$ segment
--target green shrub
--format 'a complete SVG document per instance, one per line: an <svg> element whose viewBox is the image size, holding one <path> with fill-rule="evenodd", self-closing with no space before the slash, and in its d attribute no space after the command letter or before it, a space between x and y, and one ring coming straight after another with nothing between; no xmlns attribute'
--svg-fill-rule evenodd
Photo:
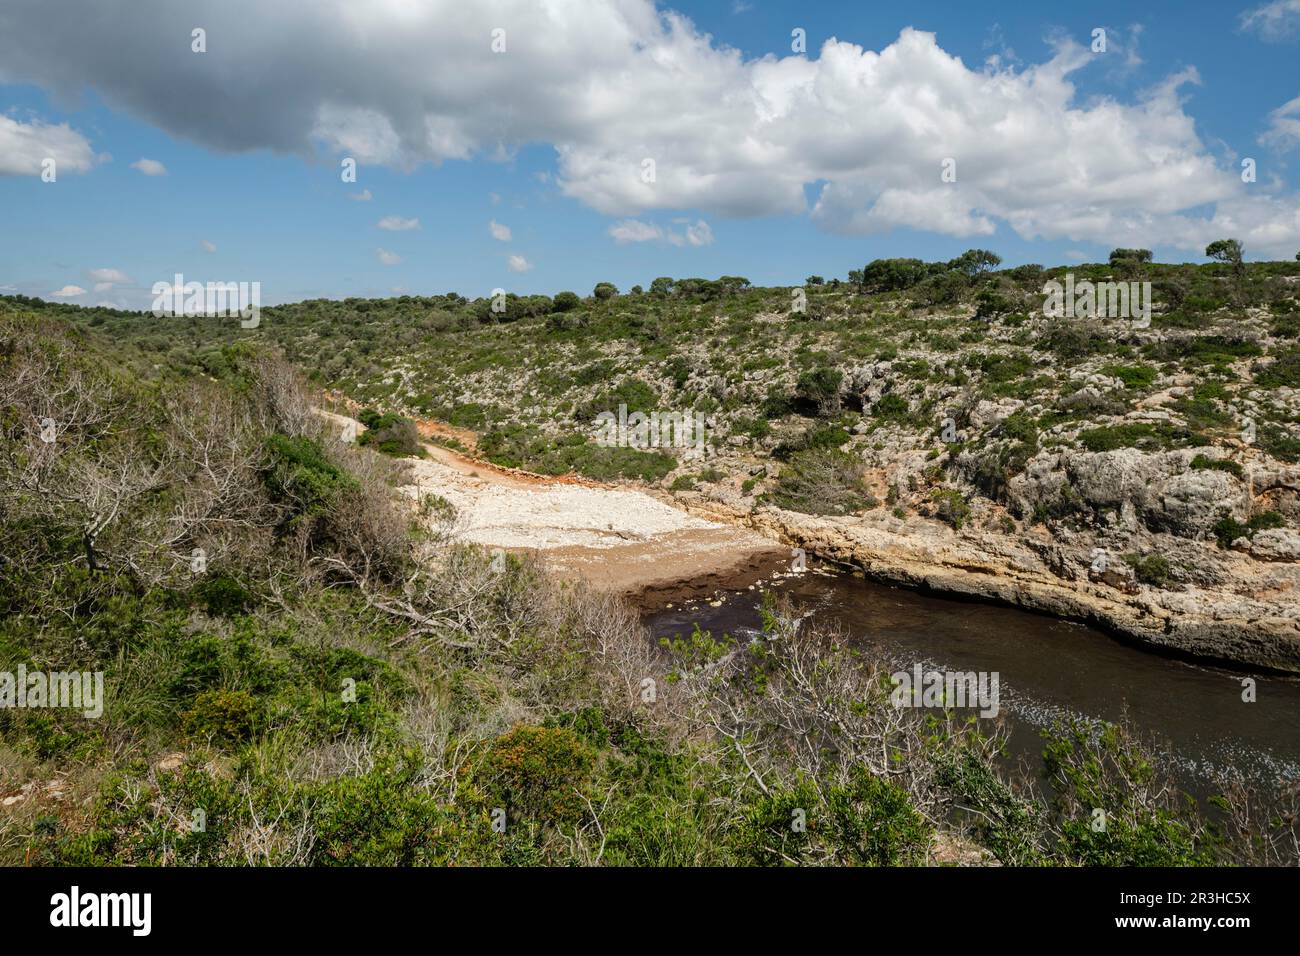
<svg viewBox="0 0 1300 956"><path fill-rule="evenodd" d="M267 456L263 471L264 480L268 489L275 498L291 505L293 515L300 517L316 517L324 514L346 494L356 489L356 483L352 478L326 458L323 448L317 441L306 438L292 438L279 434L272 434L267 440Z"/></svg>
<svg viewBox="0 0 1300 956"><path fill-rule="evenodd" d="M1278 354L1274 362L1255 374L1255 383L1262 387L1271 389L1281 387L1300 388L1300 348L1292 348Z"/></svg>
<svg viewBox="0 0 1300 956"><path fill-rule="evenodd" d="M898 394L891 392L882 396L872 407L872 415L878 419L885 421L903 421L907 419L910 409L908 401Z"/></svg>
<svg viewBox="0 0 1300 956"><path fill-rule="evenodd" d="M812 410L818 415L827 415L838 411L840 406L839 389L844 375L839 369L819 368L801 374L796 385L796 400Z"/></svg>
<svg viewBox="0 0 1300 956"><path fill-rule="evenodd" d="M1125 558L1126 562L1133 568L1137 580L1141 583L1161 588L1169 581L1171 570L1168 560L1160 554L1149 554L1144 556L1130 555Z"/></svg>
<svg viewBox="0 0 1300 956"><path fill-rule="evenodd" d="M1229 473L1240 479L1244 476L1240 463L1226 459L1213 459L1198 453L1191 462L1191 468L1195 470L1217 470Z"/></svg>
<svg viewBox="0 0 1300 956"><path fill-rule="evenodd" d="M183 715L183 726L186 733L192 737L227 745L249 740L260 727L261 709L255 698L248 691L219 689L198 694L191 709Z"/></svg>
<svg viewBox="0 0 1300 956"><path fill-rule="evenodd" d="M1149 388L1154 382L1158 374L1154 367L1145 365L1108 365L1101 369L1102 374L1120 379L1127 389L1142 389Z"/></svg>
<svg viewBox="0 0 1300 956"><path fill-rule="evenodd" d="M482 762L469 773L469 781L477 792L477 799L488 807L501 807L507 811L507 819L549 825L571 825L580 821L587 810L581 795L588 789L595 762L595 752L570 729L520 725L494 741Z"/></svg>
<svg viewBox="0 0 1300 956"><path fill-rule="evenodd" d="M899 786L873 776L862 767L853 767L847 783L823 782L820 787L806 781L759 797L749 807L736 830L737 852L744 862L762 866L784 866L827 861L840 865L873 866L905 866L923 863L929 847L931 828Z"/></svg>
<svg viewBox="0 0 1300 956"><path fill-rule="evenodd" d="M1192 446L1205 443L1200 437L1183 428L1179 428L1163 423L1157 424L1138 422L1091 428L1080 433L1078 437L1084 448L1091 452L1102 452L1128 447L1133 447L1146 450L1157 450Z"/></svg>
<svg viewBox="0 0 1300 956"><path fill-rule="evenodd" d="M971 510L964 494L957 489L934 489L931 497L936 509L937 516L956 530L960 530L971 514Z"/></svg>
<svg viewBox="0 0 1300 956"><path fill-rule="evenodd" d="M878 503L867 491L863 483L859 462L853 456L833 448L814 448L794 454L783 467L769 498L778 507L808 514L827 515L844 515L871 507Z"/></svg>
<svg viewBox="0 0 1300 956"><path fill-rule="evenodd" d="M372 409L365 409L358 414L358 420L368 428L358 439L358 445L372 446L384 454L395 457L423 457L425 453L422 446L418 429L412 420L393 413L380 413Z"/></svg>

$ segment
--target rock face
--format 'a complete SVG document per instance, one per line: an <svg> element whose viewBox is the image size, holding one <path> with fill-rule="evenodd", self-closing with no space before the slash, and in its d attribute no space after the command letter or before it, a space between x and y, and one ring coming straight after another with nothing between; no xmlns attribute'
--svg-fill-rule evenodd
<svg viewBox="0 0 1300 956"><path fill-rule="evenodd" d="M1040 526L1014 534L967 525L960 533L937 521L913 515L900 519L882 507L855 517L816 517L769 507L750 509L715 500L695 502L687 507L713 519L742 524L828 560L860 569L876 579L940 592L991 599L1093 623L1145 644L1201 657L1300 674L1300 562L1280 556L1300 549L1297 533L1282 529L1257 532L1251 545L1270 555L1266 563L1249 556L1163 534L1149 539L1150 553L1168 554L1197 567L1190 583L1167 589L1139 583L1117 554L1131 536L1121 535L1112 551L1104 533L1054 538ZM1138 481L1122 466L1131 456L1119 455L1097 461L1092 491L1102 495L1106 482L1099 476L1112 473L1120 493L1108 493L1109 502L1140 494ZM1092 571L1098 549L1112 555L1100 572ZM1144 503L1159 500L1160 490L1141 496ZM1216 493L1226 487L1217 483L1202 486ZM1178 505L1162 513L1183 516Z"/></svg>
<svg viewBox="0 0 1300 956"><path fill-rule="evenodd" d="M1276 528L1259 531L1249 542L1249 554L1258 559L1267 561L1300 562L1300 532L1286 528Z"/></svg>
<svg viewBox="0 0 1300 956"><path fill-rule="evenodd" d="M1189 466L1197 454L1211 449L1190 449L1152 454L1131 447L1096 453L1073 451L1039 455L1029 461L1024 473L1009 481L1012 508L1026 515L1069 499L1095 512L1117 510L1124 524L1131 527L1134 517L1152 531L1162 531L1190 538L1206 536L1223 516L1243 520L1250 514L1250 494L1246 483L1230 473L1213 469L1195 470Z"/></svg>

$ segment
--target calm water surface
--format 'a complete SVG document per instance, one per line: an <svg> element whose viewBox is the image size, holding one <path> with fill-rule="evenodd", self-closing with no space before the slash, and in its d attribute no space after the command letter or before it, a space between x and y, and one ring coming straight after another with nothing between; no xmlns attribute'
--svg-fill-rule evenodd
<svg viewBox="0 0 1300 956"><path fill-rule="evenodd" d="M1155 735L1167 744L1170 767L1182 784L1197 793L1213 770L1222 769L1266 788L1280 780L1300 780L1300 680L1186 662L1139 649L1094 628L1010 608L941 598L867 581L850 574L809 573L764 585L771 591L786 594L815 619L838 621L856 640L881 648L891 660L909 668L916 662L935 670L999 672L1001 714L1009 725L1011 756L1036 760L1042 750L1041 729L1072 714L1090 720L1117 720L1123 712L1144 735ZM724 632L739 636L759 626L760 589L723 595L722 606L680 606L648 615L645 619L655 636L689 633L695 623L718 636ZM1242 702L1242 677L1256 679L1256 703Z"/></svg>

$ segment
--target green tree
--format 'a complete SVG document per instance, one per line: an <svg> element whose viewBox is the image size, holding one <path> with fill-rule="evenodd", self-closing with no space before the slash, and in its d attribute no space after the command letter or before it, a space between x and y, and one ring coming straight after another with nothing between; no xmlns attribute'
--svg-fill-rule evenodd
<svg viewBox="0 0 1300 956"><path fill-rule="evenodd" d="M567 312L577 307L580 303L579 297L574 293L570 291L561 291L555 296L553 302L553 312Z"/></svg>
<svg viewBox="0 0 1300 956"><path fill-rule="evenodd" d="M1153 256L1152 251L1148 249L1131 248L1114 248L1109 255L1109 265L1116 266L1128 264L1137 265L1151 263Z"/></svg>
<svg viewBox="0 0 1300 956"><path fill-rule="evenodd" d="M1210 243L1205 250L1205 255L1209 258L1231 265L1234 273L1239 277L1244 274L1243 249L1242 245L1237 239L1221 239Z"/></svg>
<svg viewBox="0 0 1300 956"><path fill-rule="evenodd" d="M1000 256L988 250L978 249L970 249L947 263L948 268L958 270L972 279L997 267L1002 261Z"/></svg>
<svg viewBox="0 0 1300 956"><path fill-rule="evenodd" d="M864 268L862 280L864 286L873 291L891 291L907 289L925 279L929 273L929 268L922 260L913 258L875 259Z"/></svg>
<svg viewBox="0 0 1300 956"><path fill-rule="evenodd" d="M618 288L611 283L605 282L600 282L593 288L593 296L599 300L605 300L618 295Z"/></svg>

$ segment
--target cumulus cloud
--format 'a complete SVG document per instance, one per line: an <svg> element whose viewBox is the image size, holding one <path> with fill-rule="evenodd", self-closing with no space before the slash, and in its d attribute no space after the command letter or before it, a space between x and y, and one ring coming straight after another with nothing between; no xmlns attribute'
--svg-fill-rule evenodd
<svg viewBox="0 0 1300 956"><path fill-rule="evenodd" d="M498 223L494 220L489 221L489 230L492 237L498 241L509 242L512 238L512 232L509 227Z"/></svg>
<svg viewBox="0 0 1300 956"><path fill-rule="evenodd" d="M1300 95L1269 113L1269 126L1260 138L1262 143L1283 149L1293 148L1300 143Z"/></svg>
<svg viewBox="0 0 1300 956"><path fill-rule="evenodd" d="M1274 0L1274 1L1241 13L1241 28L1256 33L1266 40L1279 41L1294 37L1300 30L1300 0Z"/></svg>
<svg viewBox="0 0 1300 956"><path fill-rule="evenodd" d="M75 285L66 285L60 289L52 292L51 291L50 295L57 298L68 298L80 296L86 294L85 289Z"/></svg>
<svg viewBox="0 0 1300 956"><path fill-rule="evenodd" d="M394 266L399 264L403 261L401 256L385 249L381 248L376 249L376 255L380 263L386 266Z"/></svg>
<svg viewBox="0 0 1300 956"><path fill-rule="evenodd" d="M619 221L609 227L608 234L619 244L663 241L676 246L691 246L696 247L710 245L714 240L712 229L708 223L701 219L692 223L687 218L675 221L686 226L683 231L666 229L655 224L630 218Z"/></svg>
<svg viewBox="0 0 1300 956"><path fill-rule="evenodd" d="M399 216L388 216L383 218L377 223L377 227L383 230L390 231L408 231L420 229L420 223L418 218L403 218Z"/></svg>
<svg viewBox="0 0 1300 956"><path fill-rule="evenodd" d="M131 162L130 167L135 169L147 176L153 177L158 176L163 176L167 174L167 170L165 166L162 162L155 160L146 158L142 158L132 163Z"/></svg>
<svg viewBox="0 0 1300 956"><path fill-rule="evenodd" d="M119 270L110 268L89 269L87 273L88 277L100 283L115 284L120 284L129 283L131 280L126 274Z"/></svg>
<svg viewBox="0 0 1300 956"><path fill-rule="evenodd" d="M349 194L349 199L354 201L365 202L372 201L373 197L369 189L362 189L361 193Z"/></svg>
<svg viewBox="0 0 1300 956"><path fill-rule="evenodd" d="M659 226L633 219L624 219L610 226L608 233L619 244L635 243L658 240L663 238L663 231Z"/></svg>
<svg viewBox="0 0 1300 956"><path fill-rule="evenodd" d="M533 264L528 261L524 256L511 254L508 258L507 265L510 271L518 273L526 272L534 268Z"/></svg>
<svg viewBox="0 0 1300 956"><path fill-rule="evenodd" d="M712 230L708 223L703 220L699 220L693 224L687 225L683 241L688 245L697 247L711 245L714 240Z"/></svg>
<svg viewBox="0 0 1300 956"><path fill-rule="evenodd" d="M217 252L217 246L212 242L206 239L200 241L200 247L204 252L209 254Z"/></svg>
<svg viewBox="0 0 1300 956"><path fill-rule="evenodd" d="M1190 69L1129 100L1079 96L1072 78L1081 71L1113 69L1073 40L1057 39L1043 61L1008 66L1004 59L972 68L940 47L934 34L908 29L878 51L832 37L814 54L749 58L701 33L688 19L645 0L496 0L468 6L456 0L285 0L272 6L250 0L196 0L183 6L151 0L111 8L86 0L6 0L0 19L0 59L6 76L70 94L91 85L109 102L178 135L224 151L266 149L309 155L319 150L398 168L470 158L506 159L528 144L548 143L557 151L556 188L602 213L622 220L656 210L690 210L730 217L809 213L823 229L855 235L908 227L969 238L1005 227L1026 238L1200 249L1230 222L1253 254L1294 254L1300 197L1246 185L1200 139L1182 100L1197 77ZM1283 0L1247 13L1243 26L1277 33L1300 0ZM226 38L199 58L174 37L187 35L194 21ZM508 30L509 53L491 54L489 37L498 25ZM956 159L956 182L939 179L944 158ZM1121 59L1137 63L1136 30ZM231 83L229 77L253 74L258 83ZM810 210L804 191L818 183Z"/></svg>
<svg viewBox="0 0 1300 956"><path fill-rule="evenodd" d="M98 160L89 142L66 124L53 125L34 120L28 123L23 123L6 116L0 116L0 175L41 175L43 171L42 163L47 159L53 158L56 178L59 173L84 173L90 170Z"/></svg>

